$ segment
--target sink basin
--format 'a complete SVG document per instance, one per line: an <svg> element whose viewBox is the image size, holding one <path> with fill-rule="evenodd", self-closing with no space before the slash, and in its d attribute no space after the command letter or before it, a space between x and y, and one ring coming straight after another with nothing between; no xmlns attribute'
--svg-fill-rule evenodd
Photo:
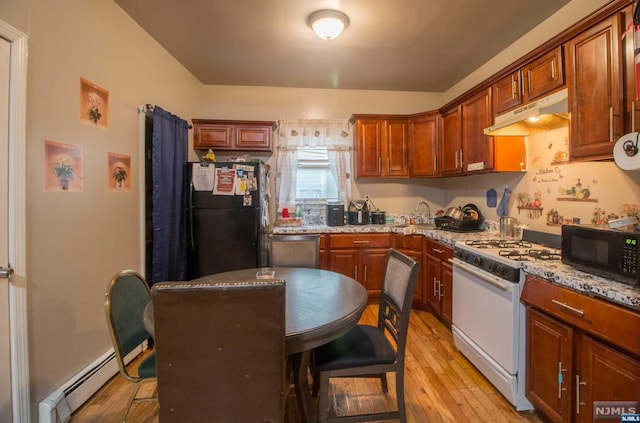
<svg viewBox="0 0 640 423"><path fill-rule="evenodd" d="M412 225L408 224L404 223L406 224L396 224L391 226L394 228L398 228L402 229L406 228L425 229L435 229L435 225L433 224L416 224Z"/></svg>

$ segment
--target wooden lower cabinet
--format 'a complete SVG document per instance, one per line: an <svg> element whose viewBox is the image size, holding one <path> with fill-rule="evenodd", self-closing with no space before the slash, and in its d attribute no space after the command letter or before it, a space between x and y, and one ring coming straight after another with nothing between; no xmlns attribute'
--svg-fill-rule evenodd
<svg viewBox="0 0 640 423"><path fill-rule="evenodd" d="M571 400L573 377L570 372L573 368L573 329L569 326L561 323L534 309L528 309L527 314L527 321L526 396L534 406L552 421L557 422L570 422L572 413Z"/></svg>
<svg viewBox="0 0 640 423"><path fill-rule="evenodd" d="M425 267L423 263L423 255L424 247L426 244L426 238L423 236L418 234L410 235L404 235L395 233L397 234L393 234L393 248L413 259L420 264L420 267L414 295L413 306L419 309L426 309L426 303L423 298L424 294L424 283Z"/></svg>
<svg viewBox="0 0 640 423"><path fill-rule="evenodd" d="M638 401L640 397L640 339L637 332L640 328L640 314L631 311L604 301L586 296L532 277L528 277L521 298L527 306L526 329L527 336L526 373L526 395L533 405L552 422L565 422L620 421L620 418L599 419L594 414L594 401Z"/></svg>
<svg viewBox="0 0 640 423"><path fill-rule="evenodd" d="M329 270L340 273L358 280L365 288L370 298L378 298L381 292L387 253L391 245L391 233L383 234L329 234L329 261L328 266Z"/></svg>
<svg viewBox="0 0 640 423"><path fill-rule="evenodd" d="M453 258L453 249L429 238L426 242L425 264L426 276L425 291L423 296L431 311L441 319L446 325L451 325L452 319L452 264L448 261Z"/></svg>
<svg viewBox="0 0 640 423"><path fill-rule="evenodd" d="M328 235L320 234L320 240L319 263L319 268L325 270L329 270L329 265L328 242Z"/></svg>

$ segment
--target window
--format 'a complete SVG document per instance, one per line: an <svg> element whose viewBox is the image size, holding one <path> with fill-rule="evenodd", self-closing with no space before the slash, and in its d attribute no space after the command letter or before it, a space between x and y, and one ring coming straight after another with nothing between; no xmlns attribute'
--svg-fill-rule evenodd
<svg viewBox="0 0 640 423"><path fill-rule="evenodd" d="M317 199L332 199L339 198L338 188L332 175L329 165L329 160L326 147L300 147L298 151L296 186L296 198L300 200Z"/></svg>

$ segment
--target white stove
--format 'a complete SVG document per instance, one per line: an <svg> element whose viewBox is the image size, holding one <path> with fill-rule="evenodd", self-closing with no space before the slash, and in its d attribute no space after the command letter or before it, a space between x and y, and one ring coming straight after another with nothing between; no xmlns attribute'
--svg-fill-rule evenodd
<svg viewBox="0 0 640 423"><path fill-rule="evenodd" d="M453 302L452 329L455 345L518 410L526 410L534 408L525 396L525 309L519 300L524 278L521 268L524 261L541 260L560 260L560 250L524 240L496 239L479 241L458 241L454 247L453 272Z"/></svg>

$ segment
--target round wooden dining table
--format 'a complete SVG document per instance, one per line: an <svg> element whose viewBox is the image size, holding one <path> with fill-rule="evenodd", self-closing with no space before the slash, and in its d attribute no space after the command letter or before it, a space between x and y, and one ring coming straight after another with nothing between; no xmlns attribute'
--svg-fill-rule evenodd
<svg viewBox="0 0 640 423"><path fill-rule="evenodd" d="M360 283L350 277L331 271L309 268L275 267L270 269L275 271L274 278L284 279L286 300L285 309L285 343L290 369L294 375L294 382L302 419L311 422L309 406L309 388L306 374L310 351L314 348L327 343L343 335L356 325L367 304L368 298L366 291ZM195 279L191 282L255 279L258 269L251 268L215 274ZM151 302L145 309L143 317L145 328L153 337L153 308Z"/></svg>
<svg viewBox="0 0 640 423"><path fill-rule="evenodd" d="M357 323L367 304L368 299L366 291L362 285L350 277L334 272L320 269L304 268L274 267L274 278L285 279L286 303L285 307L286 347L287 354L301 353L327 343L341 336ZM194 282L255 279L258 269L250 268L209 275L193 280ZM153 310L151 302L144 311L145 328L153 335Z"/></svg>

